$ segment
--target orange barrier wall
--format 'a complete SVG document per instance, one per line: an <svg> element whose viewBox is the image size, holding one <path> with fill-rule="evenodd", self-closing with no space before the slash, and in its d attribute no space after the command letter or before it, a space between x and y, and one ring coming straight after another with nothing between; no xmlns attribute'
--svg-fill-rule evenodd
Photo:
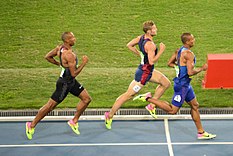
<svg viewBox="0 0 233 156"><path fill-rule="evenodd" d="M208 70L206 71L202 86L205 88L215 89L224 88L233 89L233 54L208 54Z"/></svg>

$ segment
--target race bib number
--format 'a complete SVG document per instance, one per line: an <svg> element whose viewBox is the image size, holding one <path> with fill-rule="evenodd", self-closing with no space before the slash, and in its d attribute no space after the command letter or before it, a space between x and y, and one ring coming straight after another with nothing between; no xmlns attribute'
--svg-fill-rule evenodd
<svg viewBox="0 0 233 156"><path fill-rule="evenodd" d="M174 101L181 102L181 96L180 95L176 95L174 98Z"/></svg>
<svg viewBox="0 0 233 156"><path fill-rule="evenodd" d="M135 85L133 88L133 89L135 92L139 92L141 88L139 85Z"/></svg>

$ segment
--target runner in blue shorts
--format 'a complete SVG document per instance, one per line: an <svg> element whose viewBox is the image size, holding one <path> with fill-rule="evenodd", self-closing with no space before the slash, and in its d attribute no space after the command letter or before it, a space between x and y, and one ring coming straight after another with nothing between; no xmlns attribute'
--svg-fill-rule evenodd
<svg viewBox="0 0 233 156"><path fill-rule="evenodd" d="M170 85L170 82L166 76L157 70L154 69L154 63L157 62L160 57L164 51L166 46L162 43L160 43L159 51L153 40L153 38L157 33L157 28L154 22L152 21L147 21L143 23L143 30L145 34L139 36L130 41L127 45L128 48L134 53L141 58L141 61L136 71L134 80L131 83L128 88L126 92L119 96L116 100L110 111L111 112L105 112L105 125L107 129L111 129L112 119L117 110L121 107L122 104L131 99L135 96L148 81L155 83L159 84L158 85L155 91L154 97L155 99L159 99ZM155 114L155 110L154 105L152 106L149 104L146 108L150 113ZM136 47L138 44L139 50Z"/></svg>
<svg viewBox="0 0 233 156"><path fill-rule="evenodd" d="M138 100L150 102L169 113L170 114L176 114L184 102L187 102L191 107L191 115L194 122L196 126L198 134L197 137L199 139L211 139L216 137L216 135L205 132L203 128L201 123L200 116L198 108L199 104L198 103L193 89L190 83L191 81L190 75L191 76L196 75L202 71L206 71L208 67L206 63L200 68L194 69L194 66L196 61L194 53L189 49L194 46L195 40L195 39L193 35L189 33L183 33L181 37L181 40L183 44L183 46L174 53L167 64L171 67L175 67L176 71L176 77L173 79L174 83L174 94L172 99L172 103L171 105L167 102L158 100L152 97L150 93L142 94L134 98L134 100L138 99Z"/></svg>

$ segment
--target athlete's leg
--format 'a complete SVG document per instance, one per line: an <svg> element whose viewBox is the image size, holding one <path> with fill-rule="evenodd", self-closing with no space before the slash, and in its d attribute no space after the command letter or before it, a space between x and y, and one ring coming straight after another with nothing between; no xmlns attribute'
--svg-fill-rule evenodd
<svg viewBox="0 0 233 156"><path fill-rule="evenodd" d="M38 123L40 121L50 112L54 109L57 105L58 104L64 100L68 93L68 87L67 83L63 83L59 78L57 82L56 85L56 89L54 93L53 93L51 97L45 105L41 108L40 109L35 117L32 122L27 122L26 125L26 134L28 138L28 139L32 139L32 135L33 137L35 127Z"/></svg>
<svg viewBox="0 0 233 156"><path fill-rule="evenodd" d="M195 98L189 102L188 103L191 107L191 115L194 122L196 126L198 133L203 133L204 131L204 130L201 123L200 114L198 109L199 105L199 103L198 103L196 98Z"/></svg>
<svg viewBox="0 0 233 156"><path fill-rule="evenodd" d="M157 70L154 70L152 74L152 76L150 80L150 82L157 83L158 85L156 89L153 97L156 99L159 99L164 93L171 85L171 83L169 79L162 73Z"/></svg>
<svg viewBox="0 0 233 156"><path fill-rule="evenodd" d="M172 104L167 103L169 102L159 100L153 97L148 96L146 96L151 94L143 94L139 95L133 99L137 99L143 101L147 100L147 101L151 103L149 106L153 105L158 107L162 109L168 113L171 114L176 114L184 102L185 100L186 95L188 91L188 88L186 87L182 88L182 86L178 84L174 84L174 94L172 100ZM149 109L151 110L154 108Z"/></svg>
<svg viewBox="0 0 233 156"><path fill-rule="evenodd" d="M76 108L77 108L77 110L72 120L73 120L74 123L77 123L79 118L81 115L85 110L88 106L92 99L91 98L86 89L84 89L80 94L78 97L81 99Z"/></svg>
<svg viewBox="0 0 233 156"><path fill-rule="evenodd" d="M69 120L67 123L73 131L75 133L78 135L80 134L78 127L79 127L78 122L79 118L81 115L85 110L91 101L91 98L87 91L88 90L85 90L83 86L76 80L73 81L75 82L73 82L71 87L69 91L71 94L79 98L80 98L80 100L76 107L76 111L74 116L73 119Z"/></svg>
<svg viewBox="0 0 233 156"><path fill-rule="evenodd" d="M152 76L150 80L150 82L157 83L158 85L155 90L154 96L152 96L156 99L159 99L169 87L170 87L171 83L167 77L163 74L157 70L154 70L152 74ZM154 104L151 104L151 107L154 108Z"/></svg>
<svg viewBox="0 0 233 156"><path fill-rule="evenodd" d="M80 100L81 101L77 104L76 108L76 112L72 120L72 123L76 124L77 123L79 118L81 115L85 110L88 106L92 99L91 98L86 89L84 89L84 87L76 80L75 79L74 83L71 88L69 92L73 95L79 98Z"/></svg>
<svg viewBox="0 0 233 156"><path fill-rule="evenodd" d="M190 111L193 120L196 126L198 133L203 133L204 131L204 130L201 123L199 109L198 111L199 104L197 100L193 89L191 85L187 88L189 88L186 96L185 101L189 104L191 108L191 113Z"/></svg>
<svg viewBox="0 0 233 156"><path fill-rule="evenodd" d="M144 86L141 83L134 80L133 80L129 86L127 91L118 97L112 107L109 113L109 118L112 118L116 112L121 106L122 104L131 99L132 99L135 94L140 91L140 89Z"/></svg>
<svg viewBox="0 0 233 156"><path fill-rule="evenodd" d="M198 107L199 105L196 98L195 98L189 102L188 103L191 107L191 115L194 122L195 123L198 134L197 135L197 139L212 139L216 137L216 134L212 134L207 132L203 129L200 117L200 115Z"/></svg>
<svg viewBox="0 0 233 156"><path fill-rule="evenodd" d="M200 118L200 114L198 108L199 105L196 98L195 98L189 102L188 103L191 107L191 115L194 122L196 126L198 134L197 137L199 139L211 139L216 137L216 134L212 134L205 131L204 130L202 126L201 120Z"/></svg>
<svg viewBox="0 0 233 156"><path fill-rule="evenodd" d="M56 89L47 103L41 108L40 109L31 124L31 128L34 128L41 119L42 119L51 111L60 103L65 99L68 93L69 87L67 83L62 83L64 82L60 79L58 79L56 83Z"/></svg>
<svg viewBox="0 0 233 156"><path fill-rule="evenodd" d="M147 101L151 103L157 107L158 107L163 110L170 114L176 114L179 110L181 108L168 103L167 101L164 101L156 99L153 97L152 98L148 98Z"/></svg>
<svg viewBox="0 0 233 156"><path fill-rule="evenodd" d="M56 107L57 103L57 102L52 99L49 99L49 100L44 106L40 108L37 114L31 124L31 128L34 128L38 123L40 121L50 112Z"/></svg>

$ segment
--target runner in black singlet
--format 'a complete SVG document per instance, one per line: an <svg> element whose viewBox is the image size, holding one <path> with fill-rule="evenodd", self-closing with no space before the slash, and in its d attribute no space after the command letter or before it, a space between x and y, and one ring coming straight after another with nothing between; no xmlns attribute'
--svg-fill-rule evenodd
<svg viewBox="0 0 233 156"><path fill-rule="evenodd" d="M58 104L62 102L68 94L69 92L74 95L77 96L84 90L84 87L73 77L72 76L68 67L64 67L62 64L62 60L61 55L62 57L62 53L64 50L68 50L63 46L62 45L59 51L60 53L60 64L62 68L61 68L62 70L59 79L57 81L56 87L56 91L52 94L51 99L52 99L58 103ZM78 60L76 55L76 67L78 64Z"/></svg>
<svg viewBox="0 0 233 156"><path fill-rule="evenodd" d="M34 133L35 127L38 123L40 121L51 111L60 103L64 100L66 96L70 93L81 99L77 106L77 110L73 118L67 122L71 128L76 134L80 134L78 127L78 120L81 115L85 110L90 102L91 102L91 98L87 91L84 88L75 78L82 70L88 61L88 57L83 55L82 59L82 63L78 66L78 60L76 54L73 52L72 47L75 43L76 39L72 32L64 32L62 35L63 44L58 46L54 49L49 52L45 57L49 62L58 66L61 66L62 70L59 78L56 84L56 89L49 100L38 112L36 116L32 122L26 122L26 134L28 139L32 139ZM60 62L56 61L53 57L58 56L60 57Z"/></svg>

